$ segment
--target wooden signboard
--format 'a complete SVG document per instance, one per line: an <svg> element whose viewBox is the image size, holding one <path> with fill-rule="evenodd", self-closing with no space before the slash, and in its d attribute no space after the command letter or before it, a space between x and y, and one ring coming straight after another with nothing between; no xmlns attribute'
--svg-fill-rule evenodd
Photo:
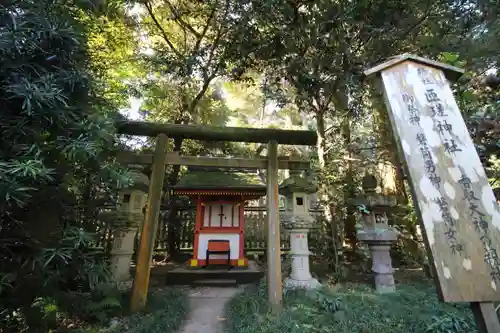
<svg viewBox="0 0 500 333"><path fill-rule="evenodd" d="M404 54L365 72L368 76L378 72L382 84L392 128L401 153L404 158L415 205L421 221L427 243L435 268L441 298L446 302L485 302L500 301L500 213L496 200L453 94L446 76L460 70L425 59Z"/></svg>

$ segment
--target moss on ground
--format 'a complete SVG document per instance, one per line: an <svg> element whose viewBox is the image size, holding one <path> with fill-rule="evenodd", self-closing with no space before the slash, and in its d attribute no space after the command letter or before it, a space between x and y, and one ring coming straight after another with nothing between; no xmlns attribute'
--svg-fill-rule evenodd
<svg viewBox="0 0 500 333"><path fill-rule="evenodd" d="M184 290L176 288L164 288L152 292L148 298L148 303L146 309L142 312L120 318L116 318L118 323L115 327L98 327L88 328L78 331L78 333L169 333L173 333L177 331L188 314L189 308L187 295Z"/></svg>
<svg viewBox="0 0 500 333"><path fill-rule="evenodd" d="M264 286L257 290L249 290L232 300L227 309L227 333L276 333L280 332L295 333L318 333L322 332L351 333L385 332L390 333L459 333L457 332L470 333L476 332L471 311L466 304L445 304L438 301L433 285L425 284L399 285L396 293L381 295L376 293L368 286L361 284L345 284L335 288L325 288L314 293L294 292L284 296L285 309L278 317L273 316L268 312L267 299Z"/></svg>

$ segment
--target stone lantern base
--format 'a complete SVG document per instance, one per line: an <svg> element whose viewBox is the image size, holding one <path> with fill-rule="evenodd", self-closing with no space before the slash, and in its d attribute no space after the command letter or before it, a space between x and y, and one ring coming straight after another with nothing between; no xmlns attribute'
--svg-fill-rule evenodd
<svg viewBox="0 0 500 333"><path fill-rule="evenodd" d="M134 252L134 241L135 235L137 228L129 228L126 230L120 231L116 231L114 237L113 249L111 251L110 266L113 277L116 282L122 282L131 279L130 270L131 258Z"/></svg>
<svg viewBox="0 0 500 333"><path fill-rule="evenodd" d="M130 269L131 257L134 253L126 252L119 253L114 251L111 256L110 263L112 274L114 281L119 282L129 281L132 277L130 273Z"/></svg>
<svg viewBox="0 0 500 333"><path fill-rule="evenodd" d="M375 287L377 292L381 293L394 292L395 290L395 282L394 280L392 262L390 252L391 245L397 240L398 234L396 231L391 228L387 229L383 228L367 228L357 233L357 238L369 246L372 257L372 272L374 273Z"/></svg>
<svg viewBox="0 0 500 333"><path fill-rule="evenodd" d="M290 278L286 278L284 281L284 287L287 289L304 289L308 290L315 289L319 288L321 286L320 282L316 279L312 277L310 279L306 280L297 280Z"/></svg>
<svg viewBox="0 0 500 333"><path fill-rule="evenodd" d="M301 215L285 212L280 216L283 227L288 230L290 238L290 254L292 262L291 263L291 273L289 277L285 279L284 284L285 288L292 289L313 289L317 288L321 285L318 280L312 277L309 267L309 258L308 237L307 237L309 230L314 224L314 219L309 215Z"/></svg>

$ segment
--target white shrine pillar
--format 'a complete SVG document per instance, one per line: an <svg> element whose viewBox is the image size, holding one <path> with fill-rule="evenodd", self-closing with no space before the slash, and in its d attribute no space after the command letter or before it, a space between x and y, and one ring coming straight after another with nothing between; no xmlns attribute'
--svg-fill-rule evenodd
<svg viewBox="0 0 500 333"><path fill-rule="evenodd" d="M149 181L147 176L137 171L132 172L133 185L121 191L118 202L119 210L118 219L125 223L117 223L118 225L114 232L113 246L111 252L110 266L113 277L116 282L123 282L131 279L130 270L131 259L134 252L134 240L138 227L143 223L144 217L143 209L146 203Z"/></svg>
<svg viewBox="0 0 500 333"><path fill-rule="evenodd" d="M290 276L285 279L285 287L292 289L296 288L309 289L315 289L321 285L310 273L309 264L308 232L315 224L315 219L309 212L309 203L308 196L316 191L313 185L303 178L298 173L290 172L291 176L283 181L280 187L280 192L286 199L285 212L280 215L282 226L289 231L290 239L290 244L291 248L290 253L292 259Z"/></svg>

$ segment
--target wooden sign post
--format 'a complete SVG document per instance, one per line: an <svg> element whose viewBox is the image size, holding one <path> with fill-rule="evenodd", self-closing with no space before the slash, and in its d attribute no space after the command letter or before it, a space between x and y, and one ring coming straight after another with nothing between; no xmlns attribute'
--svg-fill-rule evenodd
<svg viewBox="0 0 500 333"><path fill-rule="evenodd" d="M434 267L439 297L445 302L471 302L479 331L489 333L500 332L500 326L492 302L500 300L500 218L500 213L495 197L452 92L448 79L456 79L464 70L415 56L406 54L394 58L365 72L367 76L377 74L385 100L395 140L404 163L413 195L413 200L422 226L429 255Z"/></svg>

